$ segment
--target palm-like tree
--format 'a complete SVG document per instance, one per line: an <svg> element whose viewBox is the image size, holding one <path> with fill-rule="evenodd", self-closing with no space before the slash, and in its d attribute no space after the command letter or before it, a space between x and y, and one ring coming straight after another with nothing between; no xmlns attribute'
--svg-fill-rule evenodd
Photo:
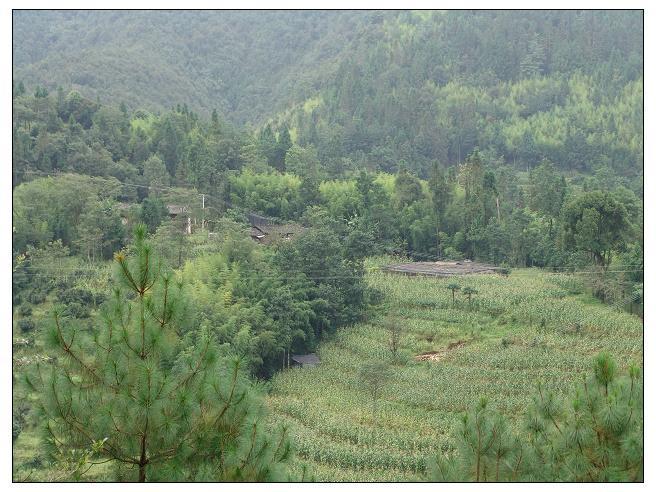
<svg viewBox="0 0 656 492"><path fill-rule="evenodd" d="M455 305L455 292L461 289L461 288L458 284L454 283L451 283L447 285L447 289L451 290L452 294L452 305Z"/></svg>
<svg viewBox="0 0 656 492"><path fill-rule="evenodd" d="M476 294L479 292L478 291L471 287L464 287L466 288L462 289L463 294L467 296L468 298L469 305L471 306L471 301L472 295Z"/></svg>

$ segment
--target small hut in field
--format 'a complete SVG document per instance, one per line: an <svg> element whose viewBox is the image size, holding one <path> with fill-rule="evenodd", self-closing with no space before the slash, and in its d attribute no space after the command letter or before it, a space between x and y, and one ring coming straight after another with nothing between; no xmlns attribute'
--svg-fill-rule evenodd
<svg viewBox="0 0 656 492"><path fill-rule="evenodd" d="M294 366L299 366L303 368L312 367L319 365L320 361L319 357L314 353L303 355L292 355L291 359Z"/></svg>

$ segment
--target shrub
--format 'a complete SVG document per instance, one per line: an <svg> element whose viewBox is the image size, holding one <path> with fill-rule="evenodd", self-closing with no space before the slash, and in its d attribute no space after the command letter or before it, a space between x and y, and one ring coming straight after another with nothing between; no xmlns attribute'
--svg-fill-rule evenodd
<svg viewBox="0 0 656 492"><path fill-rule="evenodd" d="M94 294L94 303L96 306L100 306L102 304L107 300L107 296L104 294L100 292Z"/></svg>
<svg viewBox="0 0 656 492"><path fill-rule="evenodd" d="M39 304L43 303L46 299L46 295L47 294L42 291L38 290L33 290L28 296L28 301L33 304Z"/></svg>
<svg viewBox="0 0 656 492"><path fill-rule="evenodd" d="M81 319L88 318L90 315L90 310L88 307L76 302L72 302L66 306L69 315L74 318Z"/></svg>
<svg viewBox="0 0 656 492"><path fill-rule="evenodd" d="M89 306L93 305L94 301L94 297L93 293L85 289L77 287L75 287L63 291L58 293L58 298L60 302L67 305L75 303L85 306Z"/></svg>
<svg viewBox="0 0 656 492"><path fill-rule="evenodd" d="M15 442L21 433L25 425L25 415L26 411L22 408L18 408L13 411L12 416L12 443Z"/></svg>
<svg viewBox="0 0 656 492"><path fill-rule="evenodd" d="M30 319L29 318L25 318L18 321L18 326L22 333L26 333L30 332L34 330L35 326L34 322Z"/></svg>
<svg viewBox="0 0 656 492"><path fill-rule="evenodd" d="M367 304L374 306L379 305L383 302L384 298L384 294L380 289L371 287L365 292L366 300Z"/></svg>
<svg viewBox="0 0 656 492"><path fill-rule="evenodd" d="M22 304L19 309L19 312L21 316L26 317L31 315L32 313L32 306L28 304Z"/></svg>
<svg viewBox="0 0 656 492"><path fill-rule="evenodd" d="M22 431L22 422L18 421L15 414L12 419L12 443L16 441Z"/></svg>

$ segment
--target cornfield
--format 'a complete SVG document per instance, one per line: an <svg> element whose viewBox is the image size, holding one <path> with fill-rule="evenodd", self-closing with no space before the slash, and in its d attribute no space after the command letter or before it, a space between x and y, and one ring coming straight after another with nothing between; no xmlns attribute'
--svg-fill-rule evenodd
<svg viewBox="0 0 656 492"><path fill-rule="evenodd" d="M604 349L626 366L632 362L642 363L643 326L640 318L603 306L588 295L574 276L519 269L507 277L488 275L442 278L407 277L376 271L368 273L368 282L386 294L380 315L365 323L343 329L320 347L321 365L312 369L290 369L275 376L268 399L272 425L287 424L296 449L298 471L305 466L313 478L320 481L424 481L427 462L436 454L452 450L452 435L461 413L485 396L503 411L516 416L526 407L539 381L559 395L569 391L588 369L591 358ZM388 363L392 373L378 401L373 401L358 376L361 366L377 362ZM383 320L401 324L399 357L393 358ZM454 282L475 289L471 302L460 292L454 304L447 285ZM438 351L441 356L435 360L417 361L415 356Z"/></svg>

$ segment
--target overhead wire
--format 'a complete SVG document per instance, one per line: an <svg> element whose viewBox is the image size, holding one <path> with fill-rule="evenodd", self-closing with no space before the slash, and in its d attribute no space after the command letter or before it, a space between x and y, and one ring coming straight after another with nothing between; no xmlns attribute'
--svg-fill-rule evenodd
<svg viewBox="0 0 656 492"><path fill-rule="evenodd" d="M191 188L166 186L153 186L119 181L118 179L114 180L101 176L87 176L89 177L94 180L104 181L118 186L122 186L159 191L168 191L179 192L184 191L191 192L199 196L203 195L207 198L210 198L218 201L228 206L235 208L233 204L229 201ZM23 174L31 174L51 177L60 176L68 174L75 174L81 176L86 176L71 172L51 173L40 171L33 171L24 171Z"/></svg>
<svg viewBox="0 0 656 492"><path fill-rule="evenodd" d="M208 198L218 201L232 208L235 208L249 214L249 212L240 207L234 205L229 201L219 198L207 193L198 192L198 190L181 187L172 187L154 186L123 182L99 176L90 176L92 179L104 181L119 186L126 186L157 191L190 192L199 196L203 195ZM557 274L561 273L569 275L581 275L603 273L632 273L643 272L643 269L609 270L572 270L571 267L545 267L538 270L541 274ZM423 258L435 261L459 261L447 259L443 256L439 256L426 253L414 252L403 254L393 248L385 248L388 254L397 254L402 257L407 255L409 259L414 257ZM67 174L77 174L64 172L48 173L50 172L28 170L22 172L25 174L31 174L52 177ZM533 275L535 272L528 272L523 270L537 267L520 267L519 271L515 270L512 274L514 276L529 275ZM95 271L97 267L90 266L88 267L71 267L70 271L81 270L85 268ZM428 277L439 277L439 275L422 274L418 273L419 276ZM360 278L360 276L340 276L331 278ZM40 272L22 272L23 275L35 275ZM367 271L374 271L381 270L381 268L375 268ZM510 271L519 267L509 267ZM252 278L264 278L266 277L257 276ZM617 267L622 267L626 265L617 265ZM283 278L279 276L275 278Z"/></svg>

